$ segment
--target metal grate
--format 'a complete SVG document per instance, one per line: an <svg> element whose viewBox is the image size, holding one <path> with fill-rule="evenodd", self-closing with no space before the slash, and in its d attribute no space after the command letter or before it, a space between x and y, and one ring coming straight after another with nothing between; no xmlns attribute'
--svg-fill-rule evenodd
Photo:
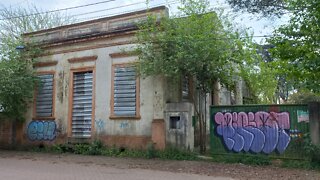
<svg viewBox="0 0 320 180"><path fill-rule="evenodd" d="M93 80L93 74L90 70L90 72L84 72L74 73L73 78L73 98L72 121L72 136L75 137L89 137L91 136L92 114L92 102Z"/></svg>
<svg viewBox="0 0 320 180"><path fill-rule="evenodd" d="M114 82L114 115L117 116L135 116L136 114L136 73L134 68L132 67L116 67L115 69Z"/></svg>
<svg viewBox="0 0 320 180"><path fill-rule="evenodd" d="M53 113L53 79L54 75L52 74L48 74L44 75L38 75L38 77L40 80L40 81L36 96L36 117L52 117Z"/></svg>

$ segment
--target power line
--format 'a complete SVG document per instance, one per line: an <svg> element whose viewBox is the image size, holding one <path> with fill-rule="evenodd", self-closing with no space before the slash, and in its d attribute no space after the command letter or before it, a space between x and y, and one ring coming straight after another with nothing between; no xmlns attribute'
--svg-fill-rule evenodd
<svg viewBox="0 0 320 180"><path fill-rule="evenodd" d="M90 6L106 3L114 1L117 1L115 0L106 0L108 1L103 1L77 6L60 9L36 13L24 15L11 17L7 18L0 19L1 20L8 20L16 18L25 17L41 14L50 13L67 10L80 8ZM79 14L71 15L71 17L83 16L84 15L91 14L99 12L107 11L108 10L112 10L125 7L136 5L143 3L145 3L145 1L141 1L139 2L133 3L125 5L109 8L95 11L84 13ZM132 12L140 10L144 10L146 8L139 8L141 9L136 9L119 13L113 13L105 15L92 17L87 18L83 18L80 20L85 20L99 18L105 17L126 13ZM153 7L148 7L151 8L156 7L162 5L172 5L180 2L177 1L175 0L167 2L157 4L152 6ZM254 37L262 37L266 38L267 37L272 37L267 35L262 35L260 36L251 36ZM221 7L224 9L227 7ZM211 5L210 8L213 8ZM149 0L152 1L154 0Z"/></svg>
<svg viewBox="0 0 320 180"><path fill-rule="evenodd" d="M112 13L99 16L95 16L86 18L82 18L77 21L79 22L86 20L89 20L99 18L108 17L125 13L136 12L136 11L145 10L145 8L140 8L131 10L125 11L123 11L119 13ZM95 11L90 12L81 14L71 15L74 16L80 16L94 13L99 12L108 11L106 10L111 10L123 7L126 7L143 3L146 3L143 1L135 3L119 6L111 8ZM159 3L161 4L157 4L150 7L148 8L152 8L167 4L168 3ZM175 0L172 1L168 2L169 3L175 4L179 2Z"/></svg>
<svg viewBox="0 0 320 180"><path fill-rule="evenodd" d="M143 3L145 3L145 1L142 1L138 2L130 4L119 6L105 9L93 11L79 14L71 15L71 17L81 16L91 14L105 11L110 10L112 10L120 8L127 7L140 4Z"/></svg>
<svg viewBox="0 0 320 180"><path fill-rule="evenodd" d="M81 8L95 5L102 4L114 1L117 1L115 0L109 0L105 1L102 1L94 3L87 4L78 6L71 7L59 9L47 11L35 13L23 15L18 16L14 16L6 18L0 19L1 20L7 20L19 18L23 17L27 17L37 15L51 13L55 12L64 11L68 10ZM139 2L138 2L130 4L120 6L106 9L89 12L80 14L72 15L70 16L74 17L79 16L96 13L101 12L108 10L117 9L123 7L125 7L139 4L144 3L145 3L145 1L141 1ZM166 4L170 5L178 3L179 2L172 1L170 2L166 2L161 4L163 5L167 5ZM154 0L150 0L150 2L152 1ZM174 2L176 3L171 3Z"/></svg>
<svg viewBox="0 0 320 180"><path fill-rule="evenodd" d="M12 16L14 17L0 19L1 20L7 20L19 18L23 17L27 17L41 14L45 14L50 13L62 11L74 9L85 7L101 4L108 3L108 2L117 1L115 0L108 0L106 1L102 1L94 3L87 4L78 6L71 7L59 9L53 10L42 12L41 12L30 14L18 16Z"/></svg>

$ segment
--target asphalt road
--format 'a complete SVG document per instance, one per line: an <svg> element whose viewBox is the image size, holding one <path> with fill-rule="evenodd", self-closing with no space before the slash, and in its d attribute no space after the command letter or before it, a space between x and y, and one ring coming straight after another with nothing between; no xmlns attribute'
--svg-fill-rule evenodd
<svg viewBox="0 0 320 180"><path fill-rule="evenodd" d="M217 177L202 175L169 172L163 171L139 169L133 169L109 167L93 164L65 161L62 159L55 161L49 161L23 157L19 156L9 156L5 157L1 156L0 159L0 179L3 180L101 180L111 179L124 180L172 180L228 180L232 178L224 177Z"/></svg>

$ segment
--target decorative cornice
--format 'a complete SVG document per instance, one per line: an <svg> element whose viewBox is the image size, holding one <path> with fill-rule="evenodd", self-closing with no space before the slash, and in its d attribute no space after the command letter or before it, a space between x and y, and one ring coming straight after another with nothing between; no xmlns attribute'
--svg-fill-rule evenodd
<svg viewBox="0 0 320 180"><path fill-rule="evenodd" d="M77 63L82 62L95 61L97 58L97 56L85 56L81 57L73 58L68 59L68 62L71 63Z"/></svg>
<svg viewBox="0 0 320 180"><path fill-rule="evenodd" d="M33 64L33 67L42 67L53 66L57 65L58 62L56 61L52 61L50 62L37 62Z"/></svg>
<svg viewBox="0 0 320 180"><path fill-rule="evenodd" d="M132 51L128 51L130 52L123 52L111 53L108 55L112 58L122 58L126 57L137 56L138 54L139 53Z"/></svg>

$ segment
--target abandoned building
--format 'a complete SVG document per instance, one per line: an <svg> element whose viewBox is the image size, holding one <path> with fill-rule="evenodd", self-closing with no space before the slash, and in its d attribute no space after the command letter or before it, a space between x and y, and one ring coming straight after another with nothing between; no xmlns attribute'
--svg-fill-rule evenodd
<svg viewBox="0 0 320 180"><path fill-rule="evenodd" d="M167 9L162 6L152 9L93 20L24 34L25 40L39 43L45 52L37 61L34 66L36 72L41 82L41 86L36 90L33 104L26 115L26 121L23 125L19 126L16 139L19 144L29 145L43 143L50 144L86 142L91 140L100 139L105 145L133 148L144 148L152 141L157 149L162 149L169 145L192 149L194 148L194 125L192 120L194 115L193 105L188 98L192 84L185 80L178 84L172 84L163 77L152 77L144 78L136 76L137 72L132 66L139 56L123 51L132 49L137 28L135 23L146 18L149 12L159 17L168 15ZM1 143L9 142L10 130L9 126L1 125ZM230 92L221 89L220 98L221 104L231 104ZM212 99L208 96L208 102Z"/></svg>

